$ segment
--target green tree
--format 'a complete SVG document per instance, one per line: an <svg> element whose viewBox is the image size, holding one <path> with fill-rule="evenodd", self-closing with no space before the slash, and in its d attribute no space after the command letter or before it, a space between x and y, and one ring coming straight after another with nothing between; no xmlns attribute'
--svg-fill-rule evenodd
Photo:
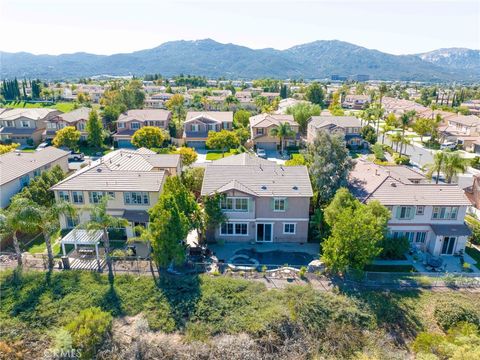
<svg viewBox="0 0 480 360"><path fill-rule="evenodd" d="M406 129L407 129L416 113L415 111L408 111L400 116L400 125L402 129L402 138L405 139L405 133ZM400 148L399 154L400 152L400 157L402 154L402 147L403 149L402 142Z"/></svg>
<svg viewBox="0 0 480 360"><path fill-rule="evenodd" d="M18 237L19 233L33 233L38 230L36 223L37 216L36 205L30 200L23 198L15 198L11 203L7 209L0 209L0 234L2 238L12 236L14 248L17 258L17 263L18 267L22 267L22 254Z"/></svg>
<svg viewBox="0 0 480 360"><path fill-rule="evenodd" d="M299 130L302 134L306 134L308 121L312 116L317 116L321 114L321 106L314 104L303 103L299 103L291 107L287 108L286 113L293 116L295 121L299 124Z"/></svg>
<svg viewBox="0 0 480 360"><path fill-rule="evenodd" d="M224 157L225 151L234 148L239 147L240 143L238 138L234 132L227 130L223 129L219 132L211 131L208 133L208 137L206 142L206 146L212 149L218 149L222 151L222 157Z"/></svg>
<svg viewBox="0 0 480 360"><path fill-rule="evenodd" d="M394 113L389 113L385 119L386 124L394 128L398 127L398 120L395 115Z"/></svg>
<svg viewBox="0 0 480 360"><path fill-rule="evenodd" d="M440 176L440 172L443 170L445 158L445 153L441 151L435 153L434 158L434 162L426 165L425 166L427 170L426 175L429 180L433 177L433 174L436 174L436 184L438 184Z"/></svg>
<svg viewBox="0 0 480 360"><path fill-rule="evenodd" d="M280 96L282 99L286 99L288 96L288 90L287 86L283 84L280 89Z"/></svg>
<svg viewBox="0 0 480 360"><path fill-rule="evenodd" d="M185 166L189 166L192 164L197 160L198 156L194 149L187 147L182 147L177 150L178 155L179 153L180 155L182 160L182 164Z"/></svg>
<svg viewBox="0 0 480 360"><path fill-rule="evenodd" d="M296 134L295 133L288 122L284 122L273 128L270 131L270 136L278 138L280 142L281 146L281 151L283 155L284 150L285 140L287 138L292 137Z"/></svg>
<svg viewBox="0 0 480 360"><path fill-rule="evenodd" d="M325 105L324 104L324 97L325 97L323 88L321 84L317 82L314 82L308 86L305 93L306 99L314 104L321 106Z"/></svg>
<svg viewBox="0 0 480 360"><path fill-rule="evenodd" d="M330 225L332 225L336 223L340 215L346 208L356 210L361 204L352 194L347 188L342 187L338 189L329 205L325 208L324 213L325 222Z"/></svg>
<svg viewBox="0 0 480 360"><path fill-rule="evenodd" d="M71 150L78 150L78 143L80 139L81 133L75 127L71 126L67 126L62 129L58 130L52 142L54 146L59 147L65 147Z"/></svg>
<svg viewBox="0 0 480 360"><path fill-rule="evenodd" d="M341 201L332 201L331 206L335 207L326 218L328 224L331 228L331 235L322 243L322 259L328 268L335 272L344 272L349 269L363 270L363 268L382 252L381 243L387 234L388 228L387 224L390 217L390 213L388 209L383 206L377 201L370 202L366 205L361 203L357 200L353 201L345 195L343 191L338 194L342 197ZM330 212L328 206L325 213ZM333 218L335 221L331 222Z"/></svg>
<svg viewBox="0 0 480 360"><path fill-rule="evenodd" d="M332 99L328 108L328 109L333 116L345 116L344 111L341 106L340 99L340 94L339 92L335 92L332 97Z"/></svg>
<svg viewBox="0 0 480 360"><path fill-rule="evenodd" d="M318 204L327 204L333 197L338 189L347 185L349 172L353 168L354 163L349 155L349 151L345 146L344 139L338 135L331 135L324 131L320 131L317 135L313 143L308 145L304 155L307 164L309 164L309 172L313 187L317 193Z"/></svg>
<svg viewBox="0 0 480 360"><path fill-rule="evenodd" d="M374 144L377 142L377 136L375 130L372 126L368 125L366 126L364 126L361 130L361 136L368 142L373 145Z"/></svg>
<svg viewBox="0 0 480 360"><path fill-rule="evenodd" d="M105 134L102 123L100 119L96 110L92 110L89 114L89 118L86 125L86 129L88 133L87 140L90 146L97 148L102 148L105 137Z"/></svg>
<svg viewBox="0 0 480 360"><path fill-rule="evenodd" d="M112 325L112 316L108 313L103 311L98 307L92 307L83 310L77 315L73 321L66 325L66 329L72 337L72 344L74 348L80 350L80 359L94 359L97 351L104 341L107 335L111 331Z"/></svg>
<svg viewBox="0 0 480 360"><path fill-rule="evenodd" d="M144 147L149 149L162 147L164 143L168 138L168 134L163 130L157 127L151 126L145 126L135 131L132 137L131 143L138 148Z"/></svg>
<svg viewBox="0 0 480 360"><path fill-rule="evenodd" d="M240 127L247 128L249 125L249 119L252 115L251 112L243 109L240 109L236 111L234 115L233 124L235 128L242 128Z"/></svg>
<svg viewBox="0 0 480 360"><path fill-rule="evenodd" d="M193 167L187 169L182 172L181 177L182 182L187 189L194 194L197 200L200 196L203 180L204 176L205 168L201 167Z"/></svg>
<svg viewBox="0 0 480 360"><path fill-rule="evenodd" d="M399 144L402 142L403 138L401 134L402 133L396 132L389 134L388 137L390 140L392 144L392 147L395 147L395 151L398 151Z"/></svg>
<svg viewBox="0 0 480 360"><path fill-rule="evenodd" d="M112 263L110 253L110 246L109 229L118 229L127 227L129 223L126 219L110 215L107 210L109 197L107 195L103 195L99 203L89 208L91 220L83 225L90 231L97 231L99 230L103 232L103 239L106 261L109 273L109 278L113 279L113 274Z"/></svg>
<svg viewBox="0 0 480 360"><path fill-rule="evenodd" d="M58 164L49 170L43 172L37 177L31 180L28 186L24 187L21 192L14 196L14 198L20 197L28 199L39 205L43 207L47 207L52 206L55 202L55 197L53 191L50 190L50 188L65 178L65 174Z"/></svg>
<svg viewBox="0 0 480 360"><path fill-rule="evenodd" d="M226 195L222 194L216 193L215 194L208 196L203 197L204 212L203 213L204 215L202 225L199 229L198 233L200 241L203 243L204 235L210 236L219 225L227 221L228 219L224 212L221 209L220 204L222 199Z"/></svg>
<svg viewBox="0 0 480 360"><path fill-rule="evenodd" d="M467 161L461 157L459 152L456 151L454 152L446 150L445 153L445 157L443 163L443 172L445 176L446 183L451 183L454 177L465 172L467 168Z"/></svg>
<svg viewBox="0 0 480 360"><path fill-rule="evenodd" d="M415 122L413 126L413 130L421 137L421 141L423 142L423 137L428 134L429 134L432 128L432 123L431 125L432 120L427 118L418 118Z"/></svg>

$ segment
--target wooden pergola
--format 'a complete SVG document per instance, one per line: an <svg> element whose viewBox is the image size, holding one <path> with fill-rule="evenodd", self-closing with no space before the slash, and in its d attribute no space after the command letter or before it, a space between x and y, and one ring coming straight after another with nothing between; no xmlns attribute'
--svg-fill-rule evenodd
<svg viewBox="0 0 480 360"><path fill-rule="evenodd" d="M90 231L82 229L74 229L63 237L61 241L63 256L66 256L65 244L74 245L76 251L79 246L94 246L95 248L96 259L99 261L99 251L98 246L103 237L103 231L99 230Z"/></svg>

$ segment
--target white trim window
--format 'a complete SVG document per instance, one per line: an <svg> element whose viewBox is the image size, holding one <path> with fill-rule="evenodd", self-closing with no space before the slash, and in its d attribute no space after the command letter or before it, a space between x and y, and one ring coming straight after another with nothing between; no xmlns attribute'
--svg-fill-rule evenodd
<svg viewBox="0 0 480 360"><path fill-rule="evenodd" d="M127 205L148 205L149 203L149 194L146 192L125 192L124 195L124 203Z"/></svg>
<svg viewBox="0 0 480 360"><path fill-rule="evenodd" d="M105 194L104 192L95 191L91 191L90 193L89 191L89 202L95 204L97 204L101 202L101 200Z"/></svg>
<svg viewBox="0 0 480 360"><path fill-rule="evenodd" d="M457 217L459 208L455 206L449 206L445 207L445 206L441 207L437 206L433 208L432 219L436 219L455 220Z"/></svg>
<svg viewBox="0 0 480 360"><path fill-rule="evenodd" d="M248 212L249 210L249 198L245 197L225 197L221 199L220 203L220 207L223 211L230 212Z"/></svg>
<svg viewBox="0 0 480 360"><path fill-rule="evenodd" d="M248 236L248 223L230 223L226 222L228 223L222 223L220 227L220 235L241 236Z"/></svg>
<svg viewBox="0 0 480 360"><path fill-rule="evenodd" d="M285 212L286 210L286 198L274 198L273 201L273 211L276 212Z"/></svg>
<svg viewBox="0 0 480 360"><path fill-rule="evenodd" d="M133 131L134 130L140 129L140 123L138 122L131 122L130 127Z"/></svg>
<svg viewBox="0 0 480 360"><path fill-rule="evenodd" d="M122 129L125 128L125 123L121 122L117 122L117 127L118 129Z"/></svg>
<svg viewBox="0 0 480 360"><path fill-rule="evenodd" d="M191 130L189 131L194 132L199 132L199 124L191 124L190 127Z"/></svg>
<svg viewBox="0 0 480 360"><path fill-rule="evenodd" d="M72 202L75 204L83 204L84 202L84 200L83 191L72 191Z"/></svg>
<svg viewBox="0 0 480 360"><path fill-rule="evenodd" d="M68 191L59 191L58 195L60 200L68 202L70 201L70 199Z"/></svg>
<svg viewBox="0 0 480 360"><path fill-rule="evenodd" d="M296 223L283 223L283 234L288 234L293 235L291 234L296 234Z"/></svg>
<svg viewBox="0 0 480 360"><path fill-rule="evenodd" d="M425 206L420 205L416 207L416 215L424 215Z"/></svg>
<svg viewBox="0 0 480 360"><path fill-rule="evenodd" d="M29 128L30 126L30 122L28 121L22 120L21 123L22 127L25 128Z"/></svg>

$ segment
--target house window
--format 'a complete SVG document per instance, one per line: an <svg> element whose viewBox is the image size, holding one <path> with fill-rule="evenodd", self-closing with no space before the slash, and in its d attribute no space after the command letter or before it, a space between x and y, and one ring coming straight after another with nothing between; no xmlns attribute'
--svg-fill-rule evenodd
<svg viewBox="0 0 480 360"><path fill-rule="evenodd" d="M198 132L199 130L199 124L192 124L191 127L191 131L194 132Z"/></svg>
<svg viewBox="0 0 480 360"><path fill-rule="evenodd" d="M74 217L66 216L66 225L68 229L71 229L78 225L79 221L77 217Z"/></svg>
<svg viewBox="0 0 480 360"><path fill-rule="evenodd" d="M286 199L284 198L275 198L273 204L274 204L273 209L276 212L284 212L286 209Z"/></svg>
<svg viewBox="0 0 480 360"><path fill-rule="evenodd" d="M283 233L286 234L295 234L296 230L296 224L294 223L286 223L282 224L284 225Z"/></svg>
<svg viewBox="0 0 480 360"><path fill-rule="evenodd" d="M109 199L115 199L115 192L108 192Z"/></svg>
<svg viewBox="0 0 480 360"><path fill-rule="evenodd" d="M22 127L26 128L30 127L30 125L29 121L21 121L21 123Z"/></svg>
<svg viewBox="0 0 480 360"><path fill-rule="evenodd" d="M263 135L264 133L264 129L262 128L257 128L256 130L256 134L259 135Z"/></svg>
<svg viewBox="0 0 480 360"><path fill-rule="evenodd" d="M140 123L138 122L132 122L130 126L132 130L135 130L140 128Z"/></svg>
<svg viewBox="0 0 480 360"><path fill-rule="evenodd" d="M207 127L208 131L216 131L216 125L214 124L208 124Z"/></svg>
<svg viewBox="0 0 480 360"><path fill-rule="evenodd" d="M458 211L458 207L434 207L433 210L432 219L449 219L453 220L457 218Z"/></svg>
<svg viewBox="0 0 480 360"><path fill-rule="evenodd" d="M72 191L72 200L74 204L83 204L84 202L83 191Z"/></svg>
<svg viewBox="0 0 480 360"><path fill-rule="evenodd" d="M117 128L121 129L125 128L125 123L122 122L118 122L117 124Z"/></svg>
<svg viewBox="0 0 480 360"><path fill-rule="evenodd" d="M409 219L413 218L413 208L410 206L401 206L397 208L397 219Z"/></svg>
<svg viewBox="0 0 480 360"><path fill-rule="evenodd" d="M416 214L419 215L423 215L424 213L424 208L426 207L422 206L417 206L416 210Z"/></svg>
<svg viewBox="0 0 480 360"><path fill-rule="evenodd" d="M40 169L36 169L35 171L34 169L34 177L40 176L41 174L41 170Z"/></svg>
<svg viewBox="0 0 480 360"><path fill-rule="evenodd" d="M223 129L229 129L229 123L227 122L223 122L222 125Z"/></svg>
<svg viewBox="0 0 480 360"><path fill-rule="evenodd" d="M222 199L221 198L220 206L222 210L226 211L247 212L248 210L248 205L249 199L247 198L237 198L227 197Z"/></svg>
<svg viewBox="0 0 480 360"><path fill-rule="evenodd" d="M248 235L248 224L246 223L222 223L220 229L220 234L222 235L226 235L243 236Z"/></svg>
<svg viewBox="0 0 480 360"><path fill-rule="evenodd" d="M28 186L30 179L29 175L25 175L20 178L20 184L22 188L26 186Z"/></svg>
<svg viewBox="0 0 480 360"><path fill-rule="evenodd" d="M78 123L78 130L83 131L85 128L85 124L83 122L79 122L81 123Z"/></svg>
<svg viewBox="0 0 480 360"><path fill-rule="evenodd" d="M426 232L417 232L415 238L415 242L418 243L423 243L421 244L425 243L426 236Z"/></svg>
<svg viewBox="0 0 480 360"><path fill-rule="evenodd" d="M67 202L71 201L69 199L69 193L66 191L59 191L59 199Z"/></svg>
<svg viewBox="0 0 480 360"><path fill-rule="evenodd" d="M14 122L10 120L8 120L7 122L6 120L7 127L14 127Z"/></svg>
<svg viewBox="0 0 480 360"><path fill-rule="evenodd" d="M235 200L235 210L238 211L244 212L248 211L248 198L238 198L236 199Z"/></svg>
<svg viewBox="0 0 480 360"><path fill-rule="evenodd" d="M92 191L94 192L89 192L89 199L90 203L92 203L96 204L100 203L102 198L105 194L106 193L102 192Z"/></svg>
<svg viewBox="0 0 480 360"><path fill-rule="evenodd" d="M145 192L125 192L124 195L124 203L128 205L140 205L144 204L148 205L149 203L149 194Z"/></svg>

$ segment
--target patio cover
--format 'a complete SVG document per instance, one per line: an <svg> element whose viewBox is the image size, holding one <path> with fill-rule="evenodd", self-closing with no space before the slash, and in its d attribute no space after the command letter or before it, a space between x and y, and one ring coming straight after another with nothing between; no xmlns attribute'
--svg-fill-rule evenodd
<svg viewBox="0 0 480 360"><path fill-rule="evenodd" d="M464 224L451 224L453 225L447 224L432 224L430 225L433 231L436 235L445 236L467 236L471 235L471 232L469 228Z"/></svg>
<svg viewBox="0 0 480 360"><path fill-rule="evenodd" d="M74 229L64 236L61 241L62 245L66 244L83 245L95 245L99 243L103 236L103 232L101 230L91 231L86 230L82 229Z"/></svg>
<svg viewBox="0 0 480 360"><path fill-rule="evenodd" d="M142 210L125 210L124 215L123 213L123 218L127 219L127 220L132 222L147 223L149 222L149 215L146 211Z"/></svg>

